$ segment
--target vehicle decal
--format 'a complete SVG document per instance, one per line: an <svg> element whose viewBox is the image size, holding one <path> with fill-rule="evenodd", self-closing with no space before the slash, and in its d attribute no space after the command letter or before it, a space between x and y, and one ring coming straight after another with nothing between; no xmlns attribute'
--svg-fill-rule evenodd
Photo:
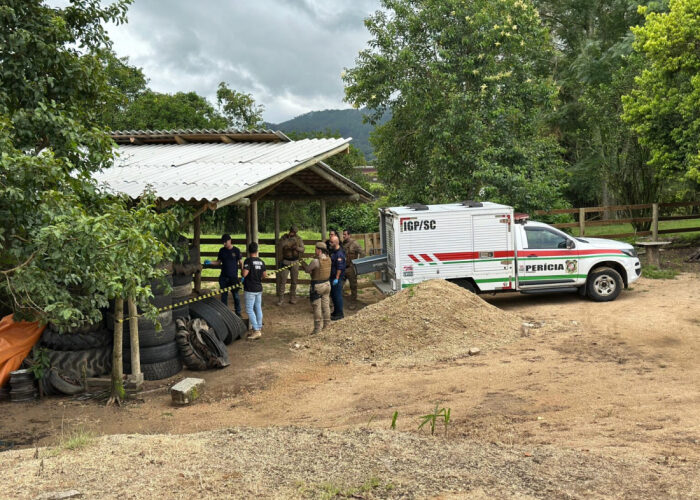
<svg viewBox="0 0 700 500"><path fill-rule="evenodd" d="M442 262L460 260L465 261L478 259L483 251L479 252L460 252L438 253L434 253L436 259ZM493 251L493 257L498 260L509 257L514 257L515 253L512 251Z"/></svg>
<svg viewBox="0 0 700 500"><path fill-rule="evenodd" d="M570 274L566 275L547 275L529 276L525 277L521 276L519 278L520 281L536 281L548 279L562 279L581 278L585 278L588 276L584 274ZM513 278L505 277L499 277L497 278L479 279L475 279L476 283L486 283L501 282L505 282Z"/></svg>
<svg viewBox="0 0 700 500"><path fill-rule="evenodd" d="M427 254L421 253L423 254L419 254L424 260L428 262L432 262L434 260Z"/></svg>
<svg viewBox="0 0 700 500"><path fill-rule="evenodd" d="M578 269L578 264L577 260L567 260L565 261L566 267L566 271L569 273L576 273Z"/></svg>
<svg viewBox="0 0 700 500"><path fill-rule="evenodd" d="M413 255L411 254L407 255L415 262L418 263L421 261Z"/></svg>
<svg viewBox="0 0 700 500"><path fill-rule="evenodd" d="M621 250L611 249L572 250L530 250L526 249L524 250L519 250L517 254L519 258L526 258L531 255L541 258L545 257L549 258L560 257L572 258L570 257L574 256L582 257L587 256L599 256L605 254L612 254L616 256L627 256Z"/></svg>
<svg viewBox="0 0 700 500"><path fill-rule="evenodd" d="M623 253L617 254L608 253L604 254L584 255L569 254L569 255L558 257L543 256L537 257L525 257L525 255L531 255L531 253L523 253L523 256L518 256L518 261L531 260L543 259L554 260L564 260L573 258L584 259L607 257L614 258L633 258Z"/></svg>

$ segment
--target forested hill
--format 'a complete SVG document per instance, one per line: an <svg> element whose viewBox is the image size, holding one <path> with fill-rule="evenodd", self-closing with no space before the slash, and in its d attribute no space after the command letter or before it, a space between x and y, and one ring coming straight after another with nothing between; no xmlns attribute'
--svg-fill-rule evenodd
<svg viewBox="0 0 700 500"><path fill-rule="evenodd" d="M369 134L374 128L371 124L363 123L363 110L347 109L345 110L327 110L310 112L278 124L267 124L270 128L284 132L327 132L339 134L343 137L353 137L352 144L364 154L368 164L374 159L373 149L369 141Z"/></svg>

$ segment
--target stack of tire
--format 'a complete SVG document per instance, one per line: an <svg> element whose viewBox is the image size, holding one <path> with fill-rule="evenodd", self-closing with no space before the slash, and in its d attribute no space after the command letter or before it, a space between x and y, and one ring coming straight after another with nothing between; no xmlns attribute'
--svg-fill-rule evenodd
<svg viewBox="0 0 700 500"><path fill-rule="evenodd" d="M245 324L242 319L235 314L215 296L207 299L190 304L190 316L194 318L203 318L214 331L220 341L227 345L236 340L245 336L247 329Z"/></svg>
<svg viewBox="0 0 700 500"><path fill-rule="evenodd" d="M10 372L10 397L12 402L20 402L33 401L37 396L37 391L34 383L35 378L32 372L26 369L23 369Z"/></svg>
<svg viewBox="0 0 700 500"><path fill-rule="evenodd" d="M0 387L0 402L3 401L9 401L11 398L10 393L10 389L9 380L4 386Z"/></svg>
<svg viewBox="0 0 700 500"><path fill-rule="evenodd" d="M66 376L79 380L84 376L89 377L97 377L110 373L112 358L112 333L105 328L104 322L100 322L71 329L65 332L61 332L50 322L45 329L39 342L39 346L45 348L51 367Z"/></svg>
<svg viewBox="0 0 700 500"><path fill-rule="evenodd" d="M172 290L173 305L190 298L192 291L193 274L201 270L200 255L197 248L189 246L189 240L182 236L175 245L181 250L175 262L172 267L173 291ZM173 319L189 317L189 306L186 304L173 309Z"/></svg>
<svg viewBox="0 0 700 500"><path fill-rule="evenodd" d="M169 309L160 313L157 318L162 330L156 331L156 323L143 316L138 316L138 329L140 366L145 380L159 380L168 378L180 372L183 367L175 340L175 325L173 319L173 311ZM165 278L152 280L150 285L154 296L149 301L157 308L172 306L172 294L165 291L172 286L172 278L169 274ZM129 321L123 321L123 351L124 373L131 374L130 330ZM114 319L113 313L108 313L109 328L113 329ZM168 287L164 286L167 281ZM143 312L139 309L139 313Z"/></svg>

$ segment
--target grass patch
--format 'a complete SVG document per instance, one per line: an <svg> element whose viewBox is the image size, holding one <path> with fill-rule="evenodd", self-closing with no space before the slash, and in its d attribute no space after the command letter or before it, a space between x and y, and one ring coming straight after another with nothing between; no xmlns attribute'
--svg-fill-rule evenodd
<svg viewBox="0 0 700 500"><path fill-rule="evenodd" d="M651 279L673 279L677 276L678 272L672 269L660 269L655 266L648 265L642 268L642 276Z"/></svg>
<svg viewBox="0 0 700 500"><path fill-rule="evenodd" d="M75 451L84 448L92 443L95 439L95 435L91 432L83 429L75 430L67 436L62 437L59 446L61 449Z"/></svg>
<svg viewBox="0 0 700 500"><path fill-rule="evenodd" d="M390 491L395 487L390 483L383 484L379 478L375 477L371 477L359 485L351 486L336 483L332 481L324 482L317 485L308 486L301 482L296 483L300 495L306 498L311 498L327 500L335 498L360 498L369 493L381 494Z"/></svg>

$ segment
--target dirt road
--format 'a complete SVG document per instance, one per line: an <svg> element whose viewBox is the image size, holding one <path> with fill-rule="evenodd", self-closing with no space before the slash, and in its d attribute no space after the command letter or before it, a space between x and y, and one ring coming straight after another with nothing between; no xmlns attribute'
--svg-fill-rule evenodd
<svg viewBox="0 0 700 500"><path fill-rule="evenodd" d="M326 365L305 353L303 332L311 331L311 320L306 305L266 306L266 335L258 342L237 342L229 347L233 366L219 372L206 372L207 388L203 402L186 408L171 407L166 384L151 384L143 402L116 409L58 399L30 405L4 404L0 440L25 444L51 445L76 429L102 434L180 434L240 427L240 456L258 465L254 443L279 443L280 449L293 450L298 445L327 454L330 460L290 463L276 454L274 445L259 450L268 461L280 460L278 469L266 463L264 470L285 471L276 486L236 461L237 476L225 479L246 494L314 496L323 492L322 483L367 485L362 481L372 482L368 495L383 496L446 494L558 496L691 497L700 495L700 363L700 280L697 274L684 274L673 280L641 280L612 303L596 304L573 295L485 297L487 301L536 325L517 341L473 357L460 357L425 366L403 368L357 363ZM205 435L148 437L144 442L161 441L185 454L191 441L205 457L222 461L228 446L213 452L209 443L228 439L220 431ZM65 450L43 460L71 476L68 465L96 450L119 452L123 437L97 441L81 451ZM418 429L419 418L437 406L452 409L447 436L439 426L439 437ZM0 467L21 482L25 479L33 451L1 452ZM158 457L158 446L151 444L147 454L167 465L178 453ZM57 479L48 477L28 494L57 488ZM443 469L427 464L425 457L438 457L442 449L446 457ZM549 457L544 465L522 463L522 457ZM381 453L404 468L381 467ZM365 304L380 299L368 288L361 296ZM313 440L319 431L331 437L322 447ZM416 473L412 484L409 469L433 472L433 476ZM388 431L394 412L398 412L396 431ZM226 496L223 489L203 490L206 494ZM557 481L541 483L545 474ZM367 467L355 466L356 461L366 461Z"/></svg>

